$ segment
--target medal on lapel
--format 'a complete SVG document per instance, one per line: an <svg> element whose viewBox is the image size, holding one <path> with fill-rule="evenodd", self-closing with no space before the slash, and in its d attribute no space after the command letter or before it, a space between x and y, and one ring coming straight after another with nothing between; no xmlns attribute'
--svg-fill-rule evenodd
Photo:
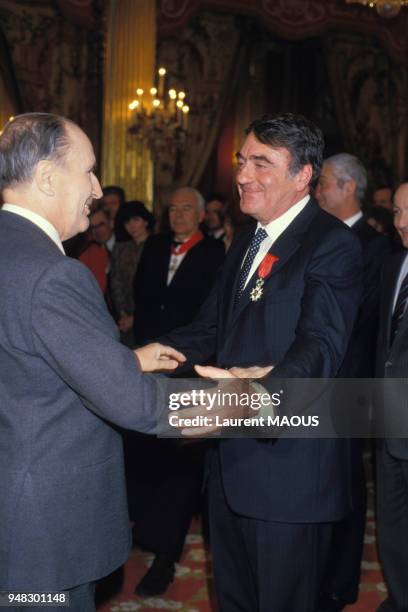
<svg viewBox="0 0 408 612"><path fill-rule="evenodd" d="M269 275L271 273L272 267L278 260L279 262L279 257L273 255L269 253L267 253L260 264L257 271L257 278L255 286L250 293L250 297L251 301L256 301L260 300L263 294L263 287L266 279Z"/></svg>

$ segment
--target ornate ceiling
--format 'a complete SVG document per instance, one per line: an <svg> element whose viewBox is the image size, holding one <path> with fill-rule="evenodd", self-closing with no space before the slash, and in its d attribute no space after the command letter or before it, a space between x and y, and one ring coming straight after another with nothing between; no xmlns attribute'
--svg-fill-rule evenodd
<svg viewBox="0 0 408 612"><path fill-rule="evenodd" d="M408 63L408 11L402 11L398 17L390 20L384 20L367 7L346 5L345 0L180 0L158 0L157 14L158 36L165 36L174 34L189 21L191 17L201 9L211 9L250 16L256 18L277 35L289 39L299 39L322 34L332 30L344 29L362 32L382 40L393 56Z"/></svg>

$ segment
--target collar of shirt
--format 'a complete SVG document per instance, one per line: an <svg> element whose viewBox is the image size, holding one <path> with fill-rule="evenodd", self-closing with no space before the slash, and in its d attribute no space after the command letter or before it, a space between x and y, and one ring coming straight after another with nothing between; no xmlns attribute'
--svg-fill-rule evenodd
<svg viewBox="0 0 408 612"><path fill-rule="evenodd" d="M34 224L46 234L57 246L65 256L65 252L60 237L55 227L43 217L32 211L17 205L5 203L2 207L2 210L21 216Z"/></svg>
<svg viewBox="0 0 408 612"><path fill-rule="evenodd" d="M115 244L116 243L116 239L115 234L111 234L113 235L106 241L105 245L109 252L112 252Z"/></svg>
<svg viewBox="0 0 408 612"><path fill-rule="evenodd" d="M268 236L271 240L272 245L294 219L303 209L311 197L308 195L301 200L289 208L286 212L276 219L275 219L268 224L263 227L258 221L257 229L261 227L267 232ZM262 245L263 248L263 242Z"/></svg>
<svg viewBox="0 0 408 612"><path fill-rule="evenodd" d="M362 211L359 211L359 212L352 216L347 219L343 220L343 221L348 227L352 227L359 219L363 217L363 215Z"/></svg>
<svg viewBox="0 0 408 612"><path fill-rule="evenodd" d="M223 227L212 232L208 232L208 235L214 238L214 239L218 239L224 236L225 232Z"/></svg>
<svg viewBox="0 0 408 612"><path fill-rule="evenodd" d="M261 262L266 253L268 252L274 243L306 205L310 198L309 194L297 202L282 215L268 224L263 226L258 222L257 228L262 227L264 228L268 235L261 244L257 254L252 265L245 284L245 288Z"/></svg>

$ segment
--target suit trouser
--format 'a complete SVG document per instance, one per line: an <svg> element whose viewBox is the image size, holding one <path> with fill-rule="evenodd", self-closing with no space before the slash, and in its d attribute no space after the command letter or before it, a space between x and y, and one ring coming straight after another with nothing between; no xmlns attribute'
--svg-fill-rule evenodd
<svg viewBox="0 0 408 612"><path fill-rule="evenodd" d="M135 523L133 531L137 542L141 547L157 554L164 554L175 561L179 560L183 549L185 538L189 528L193 514L200 509L203 474L206 445L202 443L185 445L174 439L159 439L154 436L125 432L125 454L128 488L129 512L131 518Z"/></svg>
<svg viewBox="0 0 408 612"><path fill-rule="evenodd" d="M63 591L64 593L69 594L69 606L59 607L50 606L44 607L25 607L11 608L15 612L45 612L43 611L52 612L95 612L95 583L91 582Z"/></svg>
<svg viewBox="0 0 408 612"><path fill-rule="evenodd" d="M354 603L358 598L360 575L360 568L362 559L367 505L366 483L363 460L363 447L362 440L356 439L351 441L351 481L353 510L346 518L333 524L333 531L327 570L323 590L326 594L333 594L348 603Z"/></svg>
<svg viewBox="0 0 408 612"><path fill-rule="evenodd" d="M385 442L380 441L377 455L377 509L379 553L387 586L389 590L389 597L380 609L386 612L408 612L408 470L408 461L396 458L389 454Z"/></svg>
<svg viewBox="0 0 408 612"><path fill-rule="evenodd" d="M213 557L215 588L220 612L315 612L324 572L331 534L331 524L292 524L258 520L237 515L229 507L226 500L220 476L218 461L214 461L209 479L209 501L210 545Z"/></svg>

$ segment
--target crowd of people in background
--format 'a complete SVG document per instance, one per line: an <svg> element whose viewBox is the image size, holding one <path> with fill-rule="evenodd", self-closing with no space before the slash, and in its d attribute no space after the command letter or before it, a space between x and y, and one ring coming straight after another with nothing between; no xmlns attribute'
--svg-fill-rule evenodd
<svg viewBox="0 0 408 612"><path fill-rule="evenodd" d="M146 330L141 322L134 321L135 293L137 297L142 290L134 287L137 269L146 243L150 245L149 238L158 234L171 240L175 232L174 227L169 223L170 197L168 206L161 211L161 217L157 218L146 206L143 202L135 200L127 201L124 191L119 185L103 186L103 198L94 202L91 210L89 230L64 243L64 247L68 255L80 259L93 273L104 295L110 311L117 322L123 342L130 347L135 345L133 327L140 328L140 332L136 331L136 336L146 337ZM228 196L215 192L209 192L205 198L195 188L183 188L185 193L195 193L203 212L199 227L204 237L214 239L222 244L226 253L230 247L235 234L249 222L249 218L241 214L232 194ZM388 236L394 252L402 248L400 238L393 224L393 189L389 187L381 187L373 190L369 198L366 194L360 204L366 221L378 232ZM154 265L159 271L160 263L153 260L153 269L148 272L154 277ZM168 226L168 232L159 231L162 226ZM170 278L166 285L171 286Z"/></svg>
<svg viewBox="0 0 408 612"><path fill-rule="evenodd" d="M119 185L103 186L103 197L93 203L90 215L90 225L88 231L75 237L63 244L67 254L82 261L93 273L101 289L111 313L117 322L123 343L131 347L149 337L157 337L160 333L159 318L164 316L169 322L164 326L166 332L179 323L191 320L195 308L189 308L188 315L180 318L180 308L174 303L172 309L179 314L174 321L170 320L168 312L164 315L160 310L161 306L159 297L164 288L169 293L179 293L177 286L180 275L176 279L176 283L160 278L157 285L162 284L161 291L157 286L151 295L150 303L138 308L144 308L154 322L152 332L148 333L145 320L139 316L134 322L135 298L138 305L143 292L147 290L145 281L139 283L139 288L135 288L136 273L146 244L148 253L153 249L151 255L146 254L142 262L151 268L148 273L149 283L154 282L159 274L161 263L156 254L157 245L163 239L166 243L163 254L165 267L169 265L168 258L173 237L177 232L177 225L184 222L180 217L186 214L182 209L172 212L171 202L174 195L181 194L181 199L191 200L193 207L199 209L196 230L201 232L206 245L217 245L218 252L226 252L230 247L235 232L246 223L247 219L231 206L226 196L219 193L209 193L205 199L198 190L186 187L171 194L168 206L161 212L167 223L156 217L143 202L135 200L126 201L125 192ZM213 268L211 259L202 270L193 270L192 278L197 274L201 281L199 295L194 291L190 291L198 306L211 288L205 282L202 275L211 277L218 267ZM173 254L173 267L184 258ZM165 233L158 230L165 224L170 228ZM179 233L180 240L184 240L184 234ZM189 300L184 299L183 304L189 304Z"/></svg>
<svg viewBox="0 0 408 612"><path fill-rule="evenodd" d="M150 253L151 245L157 243L156 237L152 242L149 238L158 234L170 241L175 232L174 224L169 223L170 204L160 213L166 220L165 224L150 211L143 202L135 200L127 201L124 190L118 185L103 187L103 197L94 203L91 210L89 230L64 244L67 254L80 259L94 274L112 314L117 322L123 343L130 347L136 344L135 339L141 341L161 335L158 319L163 313L150 311L151 318L157 320L157 328L151 333L146 333L146 321L139 318L134 320L135 299L139 301L145 289L143 281L135 288L136 273L146 243ZM223 245L225 253L230 247L234 236L250 219L241 214L232 196L210 191L205 198L194 188L185 188L184 193L198 199L202 214L198 226L204 237L213 239ZM381 187L372 191L371 197L364 196L360 204L365 220L378 232L389 237L393 252L401 249L401 241L393 223L393 188ZM153 252L148 258L152 262L148 275L150 279L156 278L155 269L159 275L161 263ZM148 312L154 302L160 308L160 289L150 295L152 304L144 305ZM170 278L162 284L171 291L177 283L171 283ZM166 327L171 328L178 325L179 321L171 321ZM167 232L158 231L164 224L169 226ZM193 316L191 311L185 320L190 320ZM170 251L170 245L165 251L164 258Z"/></svg>

